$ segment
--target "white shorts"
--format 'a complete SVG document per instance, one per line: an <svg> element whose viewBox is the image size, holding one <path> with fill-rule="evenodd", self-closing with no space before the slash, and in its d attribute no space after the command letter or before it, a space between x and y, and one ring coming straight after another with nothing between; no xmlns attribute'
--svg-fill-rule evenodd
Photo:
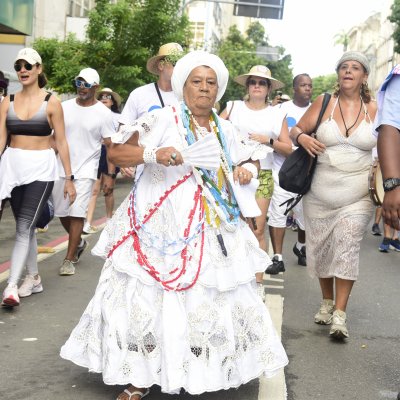
<svg viewBox="0 0 400 400"><path fill-rule="evenodd" d="M92 194L92 190L95 179L77 179L73 181L76 189L76 198L73 204L70 205L69 197L64 198L64 191L65 179L61 178L55 182L52 194L54 203L54 213L56 217L68 217L66 216L81 218L86 218L89 202Z"/></svg>
<svg viewBox="0 0 400 400"><path fill-rule="evenodd" d="M296 194L287 191L283 189L279 186L279 179L277 173L273 171L274 184L274 188L273 193L269 207L268 214L269 217L268 221L268 225L273 227L282 228L286 228L286 222L287 216L284 214L286 210L287 205L279 206L283 203L291 198L296 197ZM303 211L302 200L293 208L293 217L295 218L298 225L301 230L305 230Z"/></svg>

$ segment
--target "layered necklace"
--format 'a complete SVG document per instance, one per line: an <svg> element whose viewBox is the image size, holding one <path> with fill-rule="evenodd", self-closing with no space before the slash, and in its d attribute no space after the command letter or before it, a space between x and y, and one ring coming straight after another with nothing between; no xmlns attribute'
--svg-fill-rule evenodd
<svg viewBox="0 0 400 400"><path fill-rule="evenodd" d="M340 102L340 97L338 97L338 103L341 117L346 131L345 132L346 138L350 137L349 136L349 132L356 124L360 116L362 108L363 102L361 96L360 99L360 108L355 121L350 127L347 127L343 114Z"/></svg>
<svg viewBox="0 0 400 400"><path fill-rule="evenodd" d="M214 134L218 140L220 151L220 167L217 172L200 168L196 168L199 172L205 186L209 191L215 201L212 202L203 195L203 201L206 214L206 220L209 225L219 228L221 221L221 212L224 214L223 219L229 224L236 224L239 218L240 211L229 182L229 175L232 171L232 162L227 147L226 140L221 128L217 117L213 111L209 118L209 125L211 132L199 125L195 117L184 103L182 103L182 119L186 132L185 138L188 144L190 145L196 142L198 138L203 137L208 134Z"/></svg>

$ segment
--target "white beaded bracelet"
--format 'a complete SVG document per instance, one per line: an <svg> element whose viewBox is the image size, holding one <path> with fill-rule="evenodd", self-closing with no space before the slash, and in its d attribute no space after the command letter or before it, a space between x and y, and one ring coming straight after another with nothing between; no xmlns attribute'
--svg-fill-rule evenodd
<svg viewBox="0 0 400 400"><path fill-rule="evenodd" d="M144 148L143 156L143 160L145 164L153 163L157 163L156 154L156 148L146 148L148 147Z"/></svg>
<svg viewBox="0 0 400 400"><path fill-rule="evenodd" d="M245 163L241 166L246 169L253 174L253 178L257 178L258 176L258 170L256 166L254 164L250 163Z"/></svg>

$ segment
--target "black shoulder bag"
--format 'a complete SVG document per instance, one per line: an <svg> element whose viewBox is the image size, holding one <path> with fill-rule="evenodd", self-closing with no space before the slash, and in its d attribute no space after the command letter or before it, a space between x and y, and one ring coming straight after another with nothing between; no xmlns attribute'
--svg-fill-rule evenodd
<svg viewBox="0 0 400 400"><path fill-rule="evenodd" d="M287 157L283 163L279 172L279 184L283 189L297 194L297 196L286 201L279 206L287 205L285 215L295 206L310 189L313 176L317 162L317 156L311 157L305 149L301 146L300 146ZM321 109L314 132L314 137L316 137L316 132L320 124L331 97L331 94L325 92Z"/></svg>

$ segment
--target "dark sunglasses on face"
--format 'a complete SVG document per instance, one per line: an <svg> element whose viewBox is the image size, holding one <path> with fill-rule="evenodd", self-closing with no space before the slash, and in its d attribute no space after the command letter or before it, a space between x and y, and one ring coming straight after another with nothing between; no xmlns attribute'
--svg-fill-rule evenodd
<svg viewBox="0 0 400 400"><path fill-rule="evenodd" d="M5 91L5 89L1 87L0 88L0 96L4 95Z"/></svg>
<svg viewBox="0 0 400 400"><path fill-rule="evenodd" d="M91 84L81 80L76 79L74 82L76 88L84 88L88 89L92 88L95 84Z"/></svg>
<svg viewBox="0 0 400 400"><path fill-rule="evenodd" d="M103 94L101 95L100 95L98 99L101 100L112 100L112 96L110 94L106 95L108 94Z"/></svg>
<svg viewBox="0 0 400 400"><path fill-rule="evenodd" d="M20 63L16 63L14 64L14 68L16 72L20 72L23 66L27 71L31 71L33 69L33 65L27 62L23 63L25 64Z"/></svg>
<svg viewBox="0 0 400 400"><path fill-rule="evenodd" d="M263 86L268 86L268 82L265 80L258 80L258 81L254 79L250 79L248 82L248 85L251 85L256 86L254 85Z"/></svg>

